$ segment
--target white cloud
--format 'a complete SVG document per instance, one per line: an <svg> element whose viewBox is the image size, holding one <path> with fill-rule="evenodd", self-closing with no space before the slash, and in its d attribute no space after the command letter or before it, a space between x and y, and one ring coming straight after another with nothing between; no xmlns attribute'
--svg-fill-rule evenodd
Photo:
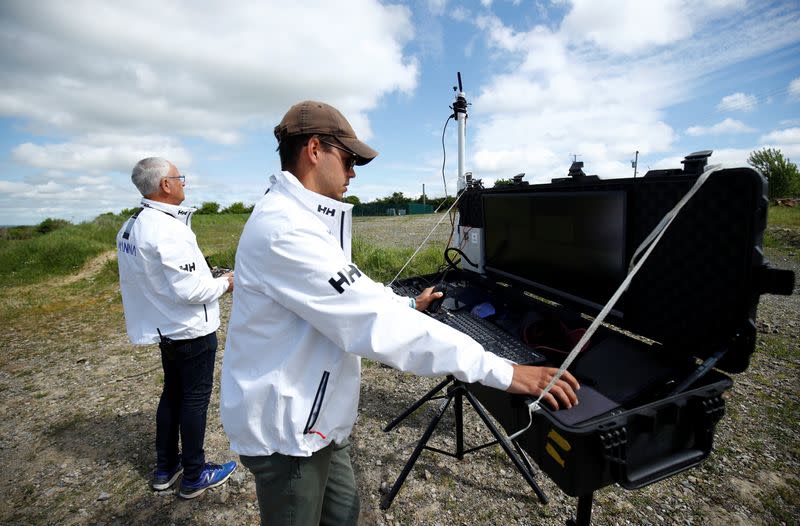
<svg viewBox="0 0 800 526"><path fill-rule="evenodd" d="M756 130L749 127L742 122L731 118L727 118L722 121L710 127L696 126L691 127L686 130L686 134L693 136L715 135L726 134L734 134L752 132Z"/></svg>
<svg viewBox="0 0 800 526"><path fill-rule="evenodd" d="M800 127L795 127L782 130L777 130L761 136L760 140L762 143L785 144L793 144L800 145Z"/></svg>
<svg viewBox="0 0 800 526"><path fill-rule="evenodd" d="M59 217L74 221L86 220L108 211L116 211L134 206L139 198L128 178L120 177L79 175L75 176L66 176L45 171L23 181L0 181L0 224L35 224L47 217Z"/></svg>
<svg viewBox="0 0 800 526"><path fill-rule="evenodd" d="M24 143L13 149L12 154L15 161L39 168L96 173L102 171L129 172L138 160L151 156L164 156L180 167L191 163L191 156L179 143L167 137L155 136L127 136L119 134L91 134L77 139L70 142L40 145L31 143Z"/></svg>
<svg viewBox="0 0 800 526"><path fill-rule="evenodd" d="M755 109L757 105L757 98L753 95L752 95L739 92L723 97L717 107L718 111L743 111L747 112Z"/></svg>
<svg viewBox="0 0 800 526"><path fill-rule="evenodd" d="M431 14L440 15L444 13L447 6L447 0L427 0L426 3L427 7Z"/></svg>
<svg viewBox="0 0 800 526"><path fill-rule="evenodd" d="M601 48L619 54L635 54L656 47L677 42L692 35L695 31L699 20L704 20L713 16L738 10L745 6L745 0L719 0L714 2L685 0L651 0L644 2L637 0L573 0L571 10L562 23L562 31L574 41L589 41Z"/></svg>
<svg viewBox="0 0 800 526"><path fill-rule="evenodd" d="M791 81L788 89L789 93L792 98L800 98L800 76Z"/></svg>
<svg viewBox="0 0 800 526"><path fill-rule="evenodd" d="M0 55L4 80L0 88L0 115L30 119L36 128L74 133L96 133L123 128L135 133L196 136L225 145L238 142L243 125L276 122L289 105L304 98L325 99L349 115L359 135L369 138L371 131L366 115L383 95L394 91L411 92L416 86L419 68L414 58L404 55L403 47L414 35L407 7L381 4L373 0L351 0L347 6L320 1L295 4L238 1L234 10L226 2L207 1L201 8L180 2L167 5L155 0L111 5L92 0L68 4L54 0L31 3L11 0L0 5L0 46L15 52ZM336 38L330 38L330 27L336 27Z"/></svg>

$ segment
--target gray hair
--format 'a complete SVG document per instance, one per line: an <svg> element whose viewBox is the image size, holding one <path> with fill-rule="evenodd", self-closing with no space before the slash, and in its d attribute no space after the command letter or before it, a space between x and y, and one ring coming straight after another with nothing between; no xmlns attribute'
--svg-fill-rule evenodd
<svg viewBox="0 0 800 526"><path fill-rule="evenodd" d="M131 178L133 183L144 197L158 191L160 182L163 178L167 177L172 165L166 159L159 157L151 157L140 160L133 169Z"/></svg>

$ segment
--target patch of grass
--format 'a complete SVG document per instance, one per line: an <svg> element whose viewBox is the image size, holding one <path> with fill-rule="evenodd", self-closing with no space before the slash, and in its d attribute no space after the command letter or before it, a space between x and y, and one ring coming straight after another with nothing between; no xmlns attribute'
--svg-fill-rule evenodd
<svg viewBox="0 0 800 526"><path fill-rule="evenodd" d="M771 357L783 360L795 360L800 358L800 353L795 342L788 338L772 334L759 334L759 351Z"/></svg>
<svg viewBox="0 0 800 526"><path fill-rule="evenodd" d="M800 229L800 207L786 207L770 205L768 211L768 222L769 226L782 227L787 228Z"/></svg>
<svg viewBox="0 0 800 526"><path fill-rule="evenodd" d="M800 491L797 479L791 479L788 484L777 487L770 491L759 494L759 499L763 507L771 516L774 520L773 524L787 524L797 525L799 522L796 511L800 503Z"/></svg>
<svg viewBox="0 0 800 526"><path fill-rule="evenodd" d="M69 225L39 236L22 240L0 240L0 287L5 286L33 283L48 277L67 275L78 270L91 258L113 247L115 235L122 221L120 217L109 214L104 214L91 221L75 225Z"/></svg>
<svg viewBox="0 0 800 526"><path fill-rule="evenodd" d="M203 252L209 259L212 265L229 268L234 268L234 258L239 239L249 214L216 214L212 215L194 215L192 219L192 227L197 236L198 244Z"/></svg>
<svg viewBox="0 0 800 526"><path fill-rule="evenodd" d="M352 253L354 262L375 281L387 283L396 275L413 253L415 249L407 248L388 248L371 245L359 238L353 239ZM434 273L442 262L442 251L438 248L430 247L422 250L418 253L401 274L400 278Z"/></svg>

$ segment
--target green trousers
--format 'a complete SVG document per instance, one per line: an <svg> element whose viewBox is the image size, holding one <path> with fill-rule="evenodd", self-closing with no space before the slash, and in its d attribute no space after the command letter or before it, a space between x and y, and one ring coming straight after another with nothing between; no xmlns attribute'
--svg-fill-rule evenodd
<svg viewBox="0 0 800 526"><path fill-rule="evenodd" d="M349 441L345 440L342 444L332 444L316 452L311 457L295 457L277 454L256 457L240 456L242 464L254 474L262 526L356 526L359 514L359 498L349 454Z"/></svg>

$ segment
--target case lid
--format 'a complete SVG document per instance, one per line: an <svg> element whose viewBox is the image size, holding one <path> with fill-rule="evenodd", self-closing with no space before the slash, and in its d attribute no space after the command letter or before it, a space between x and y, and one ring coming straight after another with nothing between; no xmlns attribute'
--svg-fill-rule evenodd
<svg viewBox="0 0 800 526"><path fill-rule="evenodd" d="M731 372L746 370L755 345L755 313L759 297L777 277L768 273L761 248L767 213L766 182L759 173L749 168L733 168L714 172L680 212L633 281L608 321L622 328L663 344L665 352L704 359L724 348L728 350L716 367ZM548 270L510 268L503 263L493 265L492 247L497 245L490 216L485 216L488 200L512 196L523 196L535 203L538 196L573 196L577 201L592 196L624 194L624 242L610 241L615 246L623 247L625 267L638 246L693 185L697 174L657 176L584 182L579 180L539 185L518 185L504 188L468 191L460 206L462 224L484 228L487 276L509 282L574 310L596 314L614 291L603 293L604 301L598 301L598 287L580 285L586 271L566 258L558 273L547 276ZM554 244L542 241L542 234L531 232L530 249L553 251ZM612 260L600 280L607 279L616 264L613 255L601 255L597 261ZM522 228L534 230L547 222L540 219L527 223L521 219ZM566 227L559 232L561 237L574 234ZM514 199L502 201L513 208ZM528 209L517 214L536 214ZM481 214L476 213L475 206L481 207ZM614 279L622 281L624 272Z"/></svg>

